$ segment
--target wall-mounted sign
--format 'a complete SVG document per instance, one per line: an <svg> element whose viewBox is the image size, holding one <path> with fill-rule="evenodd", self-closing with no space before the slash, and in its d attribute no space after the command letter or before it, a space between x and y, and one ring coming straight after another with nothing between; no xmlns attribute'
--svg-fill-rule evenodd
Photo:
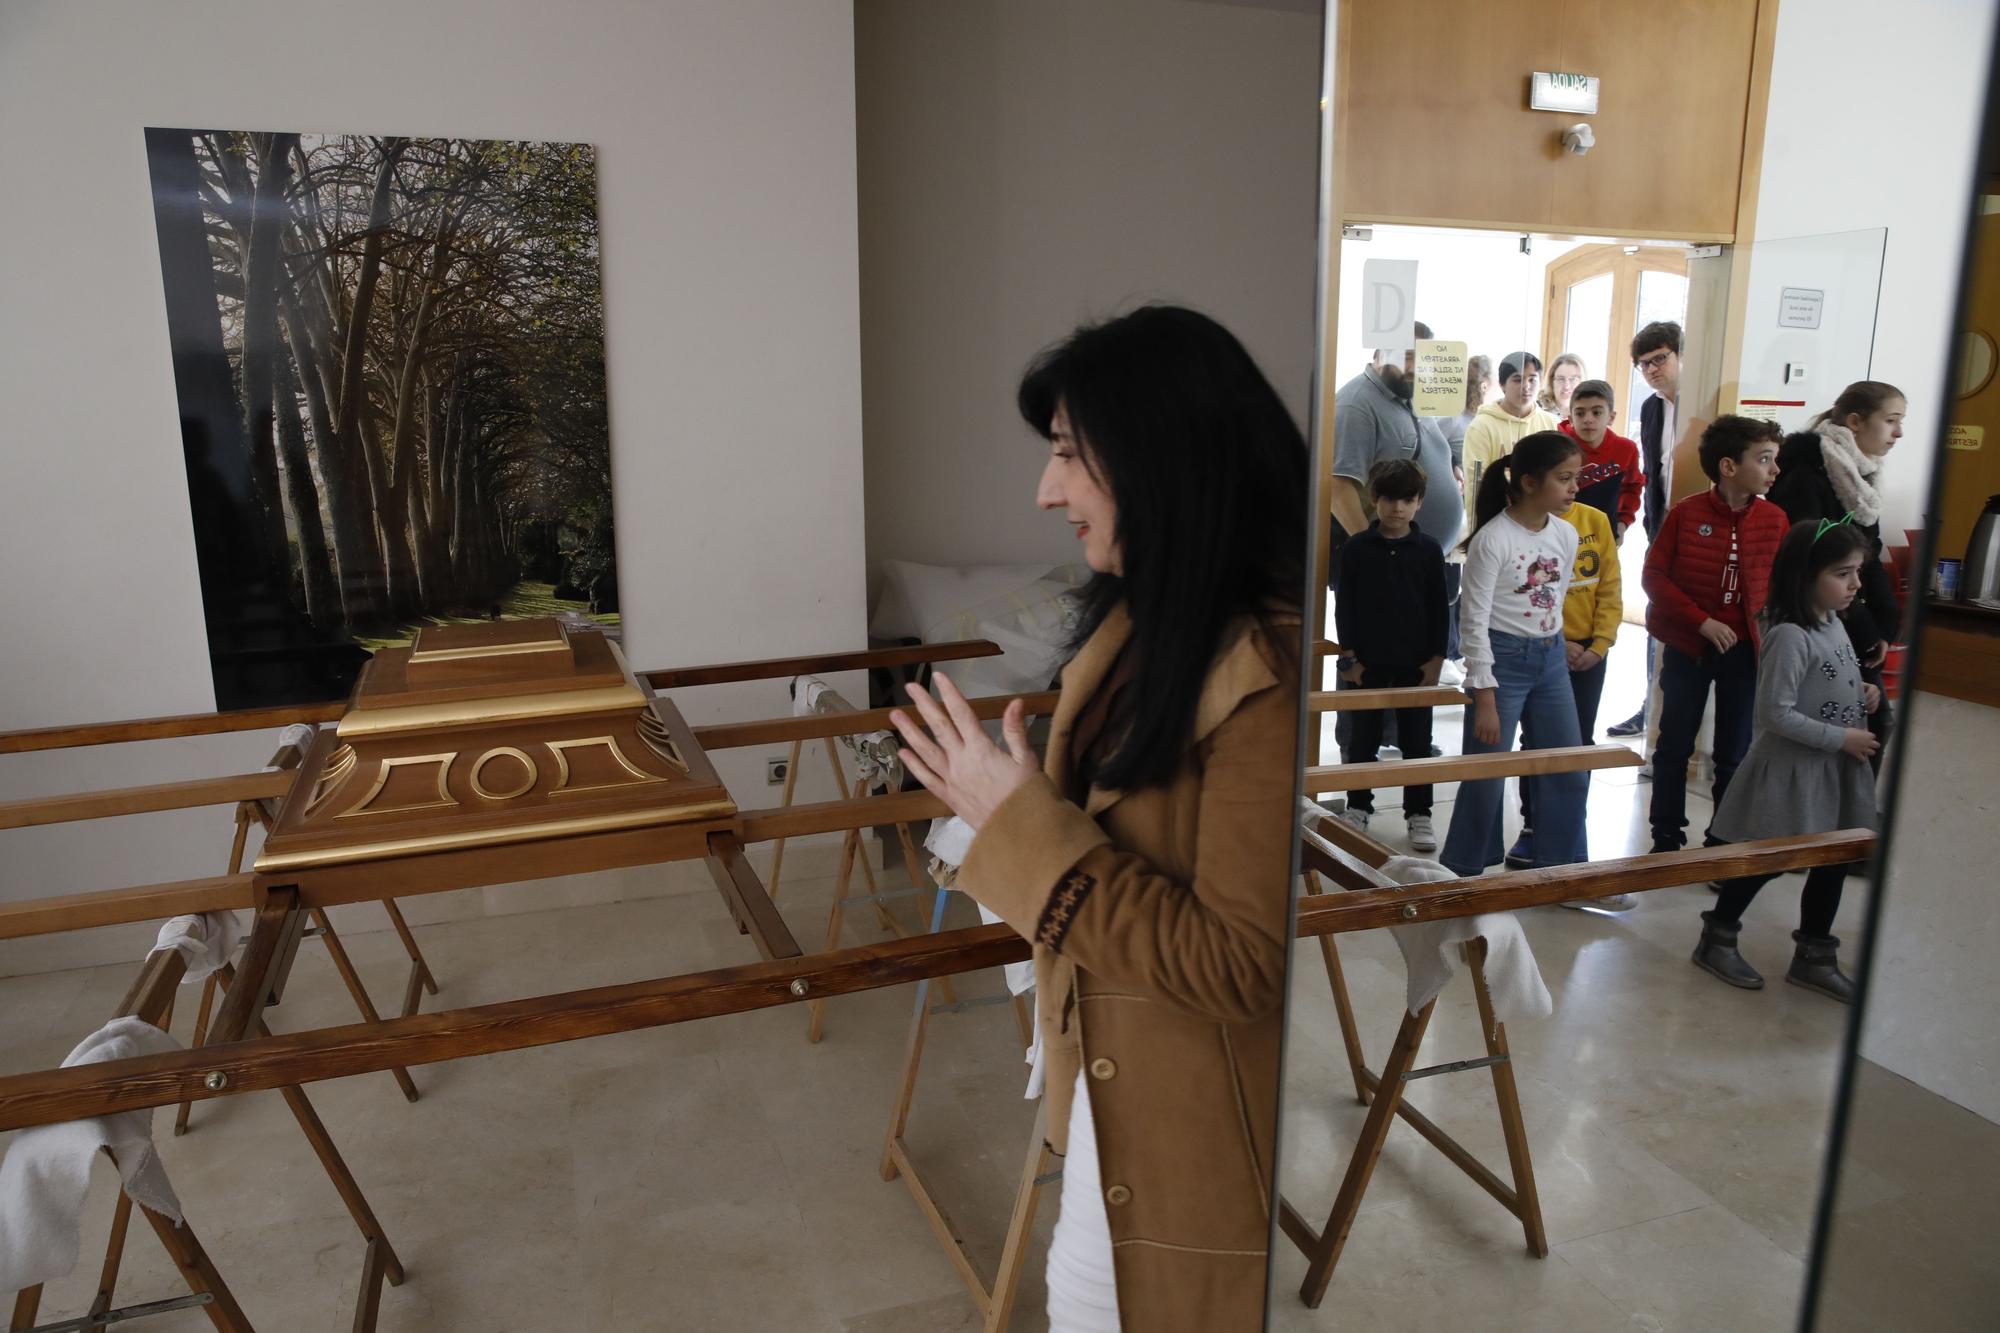
<svg viewBox="0 0 2000 1333"><path fill-rule="evenodd" d="M1821 328L1825 299L1825 290L1788 287L1781 289L1781 296L1778 323L1780 327L1814 329Z"/></svg>
<svg viewBox="0 0 2000 1333"><path fill-rule="evenodd" d="M1417 262L1408 260L1370 259L1363 263L1362 344L1367 349L1400 354L1413 346Z"/></svg>
<svg viewBox="0 0 2000 1333"><path fill-rule="evenodd" d="M1802 400L1789 400L1754 398L1740 399L1735 413L1754 420L1767 421L1779 421L1782 413L1788 409L1804 408L1807 404Z"/></svg>
<svg viewBox="0 0 2000 1333"><path fill-rule="evenodd" d="M1556 111L1580 114L1593 114L1598 111L1600 82L1598 77L1572 73L1538 71L1531 74L1530 109Z"/></svg>
<svg viewBox="0 0 2000 1333"><path fill-rule="evenodd" d="M1963 451L1976 451L1982 448L1984 431L1982 426L1953 424L1947 427L1947 444L1949 449Z"/></svg>
<svg viewBox="0 0 2000 1333"><path fill-rule="evenodd" d="M1413 408L1416 416L1445 418L1458 416L1465 408L1468 373L1467 343L1441 340L1418 340L1416 344L1416 376Z"/></svg>

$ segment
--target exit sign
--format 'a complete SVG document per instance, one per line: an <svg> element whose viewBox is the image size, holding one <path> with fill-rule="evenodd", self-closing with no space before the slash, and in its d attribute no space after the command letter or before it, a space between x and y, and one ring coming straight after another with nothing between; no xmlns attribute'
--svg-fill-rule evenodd
<svg viewBox="0 0 2000 1333"><path fill-rule="evenodd" d="M1552 72L1534 72L1531 76L1530 105L1532 109L1558 111L1579 114L1593 114L1598 112L1600 83L1598 77L1574 73Z"/></svg>

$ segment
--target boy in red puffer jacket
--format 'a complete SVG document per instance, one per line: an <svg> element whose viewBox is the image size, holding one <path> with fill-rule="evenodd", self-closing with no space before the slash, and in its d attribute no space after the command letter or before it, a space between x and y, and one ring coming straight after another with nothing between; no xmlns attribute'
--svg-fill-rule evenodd
<svg viewBox="0 0 2000 1333"><path fill-rule="evenodd" d="M1700 465L1715 486L1674 505L1650 546L1644 568L1648 631L1661 645L1659 680L1662 699L1650 814L1654 852L1678 850L1684 845L1687 768L1712 684L1717 702L1713 735L1714 803L1718 806L1751 741L1757 676L1756 641L1773 558L1790 525L1782 509L1762 497L1776 479L1781 430L1775 423L1724 414L1704 430L1699 447Z"/></svg>

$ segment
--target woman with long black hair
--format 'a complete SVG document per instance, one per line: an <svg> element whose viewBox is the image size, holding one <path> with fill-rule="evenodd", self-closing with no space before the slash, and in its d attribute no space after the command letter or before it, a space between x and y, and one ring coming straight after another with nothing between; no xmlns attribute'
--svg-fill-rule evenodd
<svg viewBox="0 0 2000 1333"><path fill-rule="evenodd" d="M1018 702L1007 710L996 746L946 676L909 692L922 721L898 711L908 769L977 831L956 883L1033 942L1051 1149L1066 1156L1062 1200L1047 1271L1054 1333L1115 1329L1199 1333L1261 1326L1271 1211L1296 775L1309 461L1302 433L1242 345L1215 321L1182 307L1150 306L1076 332L1035 359L1017 393L1021 415L1051 446L1035 502L1065 512L1092 572L1042 764L1035 762Z"/></svg>

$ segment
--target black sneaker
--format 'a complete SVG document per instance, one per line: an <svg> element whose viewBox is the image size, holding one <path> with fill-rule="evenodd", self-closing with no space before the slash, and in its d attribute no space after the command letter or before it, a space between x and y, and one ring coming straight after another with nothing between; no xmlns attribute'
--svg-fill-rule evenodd
<svg viewBox="0 0 2000 1333"><path fill-rule="evenodd" d="M1646 728L1646 719L1643 710L1626 720L1608 727L1606 734L1611 737L1626 738L1644 735Z"/></svg>

